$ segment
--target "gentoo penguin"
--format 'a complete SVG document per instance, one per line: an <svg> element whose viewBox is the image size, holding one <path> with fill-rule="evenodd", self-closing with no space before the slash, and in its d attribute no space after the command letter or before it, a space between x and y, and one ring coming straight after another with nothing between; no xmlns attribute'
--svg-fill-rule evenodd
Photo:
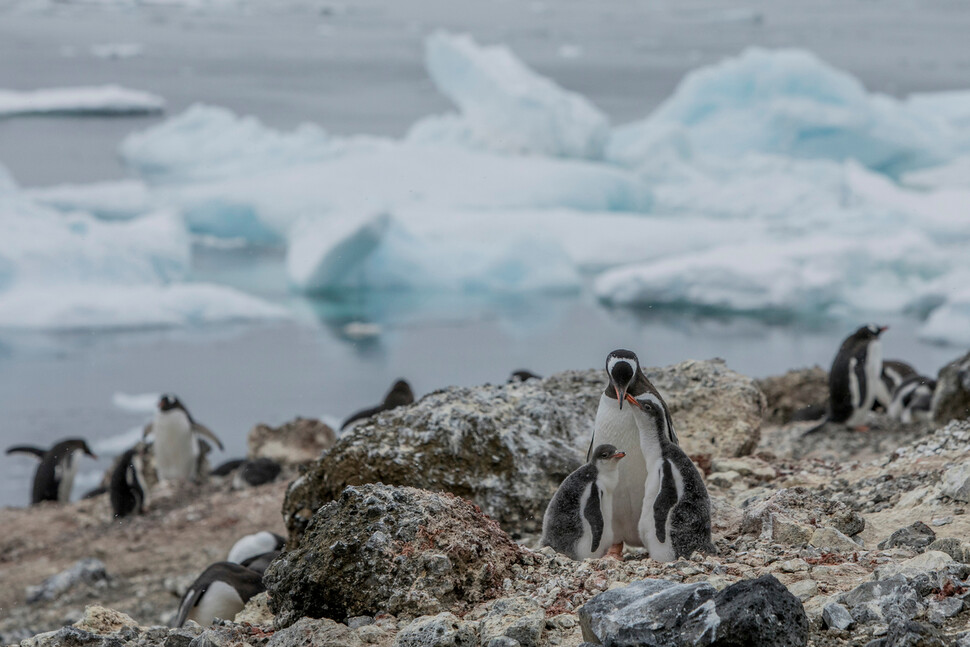
<svg viewBox="0 0 970 647"><path fill-rule="evenodd" d="M79 459L83 454L97 459L97 456L91 451L84 439L72 438L60 441L48 450L26 445L12 446L6 450L6 454L27 453L38 457L41 461L34 475L31 504L37 504L43 501L69 502Z"/></svg>
<svg viewBox="0 0 970 647"><path fill-rule="evenodd" d="M238 564L227 562L218 562L209 566L191 585L182 599L174 626L181 627L189 618L204 627L208 626L217 618L232 620L250 598L265 590L262 580L262 575Z"/></svg>
<svg viewBox="0 0 970 647"><path fill-rule="evenodd" d="M232 489L242 489L248 486L257 486L274 481L282 471L281 464L267 457L261 457L252 460L240 459L227 461L210 472L210 476L224 477L233 476L232 483Z"/></svg>
<svg viewBox="0 0 970 647"><path fill-rule="evenodd" d="M356 412L345 420L341 426L341 430L345 429L350 424L359 420L370 417L384 411L390 410L403 405L412 404L414 401L414 396L410 386L407 381L400 379L395 382L390 390L385 397L383 403L378 406Z"/></svg>
<svg viewBox="0 0 970 647"><path fill-rule="evenodd" d="M144 466L143 457L139 447L134 447L125 452L116 463L110 479L109 489L111 505L114 518L121 518L129 515L143 514L148 504L149 492L144 476Z"/></svg>
<svg viewBox="0 0 970 647"><path fill-rule="evenodd" d="M613 493L619 479L618 464L625 454L608 443L595 447L591 461L571 473L561 484L547 507L543 520L541 545L551 547L557 551L577 560L602 557L611 546L613 537L612 526Z"/></svg>
<svg viewBox="0 0 970 647"><path fill-rule="evenodd" d="M253 557L267 553L282 550L286 540L278 534L268 531L262 531L241 537L229 551L226 561L240 564Z"/></svg>
<svg viewBox="0 0 970 647"><path fill-rule="evenodd" d="M632 406L623 406L627 394L637 397L647 393L654 395L659 402L664 403L663 399L641 370L637 356L632 351L619 349L610 353L606 360L606 370L609 382L600 398L594 424L594 429L587 456L587 461L592 460L593 448L601 444L611 444L627 456L619 465L619 481L613 497L613 546L610 553L620 554L623 543L635 546L642 546L638 529L638 523L643 502L646 465L639 440L639 433ZM664 406L667 423L664 428L670 442L678 443L669 414Z"/></svg>
<svg viewBox="0 0 970 647"><path fill-rule="evenodd" d="M541 376L527 370L516 370L509 376L508 383L524 382L530 379L541 379Z"/></svg>
<svg viewBox="0 0 970 647"><path fill-rule="evenodd" d="M907 424L917 421L928 421L931 416L931 405L933 394L936 388L936 380L917 374L913 374L905 378L894 391L892 400L888 409L888 414L893 418Z"/></svg>
<svg viewBox="0 0 970 647"><path fill-rule="evenodd" d="M852 427L860 426L876 400L876 392L884 387L882 380L882 352L880 336L887 328L870 324L859 328L856 332L844 340L833 362L829 375L829 405L827 417L802 435L807 435L822 429L829 421Z"/></svg>
<svg viewBox="0 0 970 647"><path fill-rule="evenodd" d="M672 561L678 557L689 557L695 550L703 553L717 553L711 539L711 506L709 496L700 474L694 464L682 449L670 440L666 430L669 420L665 404L652 393L646 393L637 398L627 395L627 399L634 407L643 454L647 461L647 475L643 504L638 527L643 545L647 547L651 558L663 562Z"/></svg>
<svg viewBox="0 0 970 647"><path fill-rule="evenodd" d="M269 565L281 555L281 551L276 550L251 557L243 561L241 565L262 575L264 574Z"/></svg>
<svg viewBox="0 0 970 647"><path fill-rule="evenodd" d="M170 395L163 395L160 399L153 421L145 427L144 437L154 433L153 453L159 480L199 480L199 457L203 453L202 436L211 440L222 450L223 445L213 432L204 426L195 422L187 410L177 397Z"/></svg>
<svg viewBox="0 0 970 647"><path fill-rule="evenodd" d="M917 375L916 369L907 363L900 360L884 360L882 366L881 379L882 385L877 384L876 401L872 407L876 409L877 405L888 411L893 395L902 382L911 375Z"/></svg>

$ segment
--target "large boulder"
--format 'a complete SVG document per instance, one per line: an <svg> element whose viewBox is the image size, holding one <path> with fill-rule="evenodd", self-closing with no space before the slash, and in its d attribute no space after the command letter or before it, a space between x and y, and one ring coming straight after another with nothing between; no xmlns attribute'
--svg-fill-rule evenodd
<svg viewBox="0 0 970 647"><path fill-rule="evenodd" d="M767 406L765 421L771 424L786 424L791 421L794 413L811 406L824 405L829 398L828 372L817 365L811 368L791 370L780 376L773 376L757 380L757 384L766 396Z"/></svg>
<svg viewBox="0 0 970 647"><path fill-rule="evenodd" d="M967 354L943 367L939 374L931 405L933 420L938 424L942 425L954 419L970 419L970 353Z"/></svg>
<svg viewBox="0 0 970 647"><path fill-rule="evenodd" d="M862 532L865 528L865 519L842 502L826 498L802 486L783 489L760 501L754 502L745 509L741 525L742 533L759 535L762 539L785 545L797 545L809 543L814 539L813 545L830 542L841 534L854 550L862 548L847 539ZM816 534L819 529L827 532ZM820 546L828 549L833 546Z"/></svg>
<svg viewBox="0 0 970 647"><path fill-rule="evenodd" d="M303 464L317 460L323 452L333 446L337 439L337 435L333 429L319 420L298 417L276 428L263 424L256 425L249 433L247 441L248 448L247 455L249 459L268 458L284 465Z"/></svg>
<svg viewBox="0 0 970 647"><path fill-rule="evenodd" d="M604 370L567 371L544 379L509 384L448 388L431 393L416 403L376 415L348 432L289 488L282 511L294 544L318 507L338 497L346 486L377 482L450 492L473 501L505 527L518 533L539 531L545 507L564 478L583 463L598 403L606 381ZM721 360L687 362L647 372L668 399L678 436L688 453L715 456L737 456L752 451L758 440L765 399L752 380L728 369Z"/></svg>
<svg viewBox="0 0 970 647"><path fill-rule="evenodd" d="M302 617L329 618L342 621L349 617L387 613L401 617L433 615L446 611L461 612L475 604L498 596L513 564L520 560L521 550L504 531L474 505L451 494L375 484L347 488L337 500L321 508L312 519L299 545L274 562L265 574L272 609L280 626L288 626Z"/></svg>

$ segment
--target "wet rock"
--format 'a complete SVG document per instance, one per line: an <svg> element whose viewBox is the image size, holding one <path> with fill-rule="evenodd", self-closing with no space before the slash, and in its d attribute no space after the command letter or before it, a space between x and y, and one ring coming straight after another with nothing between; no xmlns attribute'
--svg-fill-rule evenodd
<svg viewBox="0 0 970 647"><path fill-rule="evenodd" d="M313 517L299 545L274 562L265 574L271 605L279 626L288 626L302 616L342 619L352 616L386 614L411 617L465 609L469 605L496 597L511 567L521 556L520 548L497 525L472 504L450 494L429 492L412 488L373 484L347 488L339 499L321 508Z"/></svg>
<svg viewBox="0 0 970 647"><path fill-rule="evenodd" d="M317 460L322 452L333 446L338 437L333 429L319 420L299 417L278 427L261 424L256 425L249 433L247 441L249 459L267 458L283 465L305 464Z"/></svg>
<svg viewBox="0 0 970 647"><path fill-rule="evenodd" d="M355 635L349 627L329 619L319 619L303 618L287 628L276 631L265 647L325 646L330 647L363 647L362 641Z"/></svg>
<svg viewBox="0 0 970 647"><path fill-rule="evenodd" d="M950 468L944 472L942 481L941 490L943 494L952 498L958 501L970 502L970 464L962 462Z"/></svg>
<svg viewBox="0 0 970 647"><path fill-rule="evenodd" d="M791 421L794 413L807 407L827 402L829 395L828 372L820 367L816 366L811 368L792 370L780 376L774 376L758 380L757 385L765 394L767 403L765 421L770 424L784 425Z"/></svg>
<svg viewBox="0 0 970 647"><path fill-rule="evenodd" d="M809 542L812 545L826 552L851 552L860 550L860 546L844 534L836 529L830 527L820 528L815 530Z"/></svg>
<svg viewBox="0 0 970 647"><path fill-rule="evenodd" d="M937 424L944 424L951 420L970 419L970 352L942 368L937 379L937 386L934 392L931 405L932 417Z"/></svg>
<svg viewBox="0 0 970 647"><path fill-rule="evenodd" d="M823 608L822 615L823 626L830 629L846 630L852 626L854 622L848 610L843 605L836 603L829 603Z"/></svg>
<svg viewBox="0 0 970 647"><path fill-rule="evenodd" d="M503 598L487 603L485 617L481 620L479 632L482 644L489 645L493 640L503 637L513 640L523 647L539 647L542 633L546 623L545 612L536 601L522 596L510 598Z"/></svg>
<svg viewBox="0 0 970 647"><path fill-rule="evenodd" d="M743 580L724 589L715 595L716 615L721 619L717 629L717 645L730 646L757 645L767 647L792 647L807 645L809 624L802 603L771 575L766 575L757 579Z"/></svg>
<svg viewBox="0 0 970 647"><path fill-rule="evenodd" d="M32 603L54 600L79 584L95 585L108 581L108 576L104 563L98 559L86 558L78 561L69 568L46 579L39 585L27 588L26 594L27 602Z"/></svg>
<svg viewBox="0 0 970 647"><path fill-rule="evenodd" d="M878 544L878 548L882 550L895 547L902 547L909 548L918 552L922 552L928 546L933 542L936 537L935 533L931 528L921 521L917 521L909 526L897 530L891 534L889 538Z"/></svg>
<svg viewBox="0 0 970 647"><path fill-rule="evenodd" d="M463 621L451 613L445 612L437 615L420 617L399 632L394 642L394 647L475 647L478 643L476 633L472 624Z"/></svg>

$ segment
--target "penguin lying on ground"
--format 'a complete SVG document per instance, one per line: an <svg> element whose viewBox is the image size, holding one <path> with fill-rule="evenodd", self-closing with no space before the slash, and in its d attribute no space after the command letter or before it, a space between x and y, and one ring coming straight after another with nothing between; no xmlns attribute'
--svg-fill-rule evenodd
<svg viewBox="0 0 970 647"><path fill-rule="evenodd" d="M508 383L524 382L530 379L541 379L541 376L527 370L516 370L509 376Z"/></svg>
<svg viewBox="0 0 970 647"><path fill-rule="evenodd" d="M232 489L242 489L248 486L256 487L274 481L282 471L282 466L276 461L267 457L261 457L252 460L242 459L227 461L210 472L211 476L227 477L233 474Z"/></svg>
<svg viewBox="0 0 970 647"><path fill-rule="evenodd" d="M646 393L637 398L627 394L627 399L633 406L643 453L647 461L647 474L643 504L638 527L643 545L647 547L651 558L663 562L672 561L678 557L689 557L695 550L703 553L717 554L711 539L711 505L709 496L700 474L691 460L679 446L671 441L666 429L669 422L669 415L663 402L653 394Z"/></svg>
<svg viewBox="0 0 970 647"><path fill-rule="evenodd" d="M872 408L876 409L878 404L888 411L893 395L902 382L909 377L917 374L916 369L907 363L900 360L884 360L882 364L881 380L882 386L877 385L876 400Z"/></svg>
<svg viewBox="0 0 970 647"><path fill-rule="evenodd" d="M148 504L149 493L144 476L144 460L139 447L135 447L125 452L116 463L110 479L109 490L113 516L119 518L136 514L143 514Z"/></svg>
<svg viewBox="0 0 970 647"><path fill-rule="evenodd" d="M217 618L232 620L250 598L265 590L261 574L238 564L227 562L219 562L209 566L193 583L183 597L173 627L181 627L189 618L204 627L208 626Z"/></svg>
<svg viewBox="0 0 970 647"><path fill-rule="evenodd" d="M407 381L401 379L396 381L380 405L354 413L343 422L340 429L343 430L354 422L403 405L412 404L414 401L414 396L410 386Z"/></svg>
<svg viewBox="0 0 970 647"><path fill-rule="evenodd" d="M69 502L80 455L85 454L97 460L97 457L88 446L85 440L77 438L60 440L48 450L26 445L11 446L6 450L6 454L28 453L41 459L34 476L31 503L37 504L43 501Z"/></svg>
<svg viewBox="0 0 970 647"><path fill-rule="evenodd" d="M543 520L541 545L551 547L555 550L577 560L602 557L611 546L613 537L612 524L613 494L619 478L617 467L624 454L611 445L603 444L595 447L591 461L570 474L561 484L547 507Z"/></svg>
<svg viewBox="0 0 970 647"><path fill-rule="evenodd" d="M903 380L894 391L892 400L888 409L888 414L893 418L907 424L919 421L929 421L931 417L931 402L937 383L934 379L919 375L914 373Z"/></svg>
<svg viewBox="0 0 970 647"><path fill-rule="evenodd" d="M829 422L839 423L851 427L860 427L876 401L876 393L884 389L882 378L882 352L880 336L887 328L870 324L861 328L844 340L833 362L829 375L829 404L827 416L815 426L805 432L802 436L811 434L821 429Z"/></svg>
<svg viewBox="0 0 970 647"><path fill-rule="evenodd" d="M204 452L202 437L206 437L215 443L221 450L224 446L212 431L195 421L177 397L170 395L163 395L160 400L153 421L146 426L143 437L154 434L153 450L155 465L159 480L199 480L199 458Z"/></svg>
<svg viewBox="0 0 970 647"><path fill-rule="evenodd" d="M278 534L268 531L260 531L240 538L229 551L226 561L240 564L249 559L266 553L282 550L285 544L285 538Z"/></svg>

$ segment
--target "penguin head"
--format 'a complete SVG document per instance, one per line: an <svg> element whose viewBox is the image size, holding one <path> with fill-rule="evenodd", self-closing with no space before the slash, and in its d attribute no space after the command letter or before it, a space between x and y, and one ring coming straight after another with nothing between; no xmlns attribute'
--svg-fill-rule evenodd
<svg viewBox="0 0 970 647"><path fill-rule="evenodd" d="M592 461L596 464L599 469L616 469L619 460L625 457L625 453L617 450L616 447L610 444L601 444L596 447L592 455Z"/></svg>
<svg viewBox="0 0 970 647"><path fill-rule="evenodd" d="M610 385L614 391L621 410L629 388L640 371L639 360L634 352L623 349L619 349L611 352L608 356L606 362L606 368L610 381Z"/></svg>
<svg viewBox="0 0 970 647"><path fill-rule="evenodd" d="M80 451L92 458L97 459L98 457L93 452L84 439L78 438L71 438L58 443L52 448L56 454L63 455L76 451Z"/></svg>
<svg viewBox="0 0 970 647"><path fill-rule="evenodd" d="M410 404L414 402L414 397L413 392L408 382L403 379L399 379L393 384L391 389L385 397L385 405L392 407L401 406L406 404Z"/></svg>
<svg viewBox="0 0 970 647"><path fill-rule="evenodd" d="M158 409L162 412L166 412L175 409L184 409L184 407L176 396L169 394L163 394L158 403Z"/></svg>
<svg viewBox="0 0 970 647"><path fill-rule="evenodd" d="M856 331L855 336L865 340L870 340L878 338L882 333L888 330L888 326L879 326L875 324L868 324L861 327Z"/></svg>

